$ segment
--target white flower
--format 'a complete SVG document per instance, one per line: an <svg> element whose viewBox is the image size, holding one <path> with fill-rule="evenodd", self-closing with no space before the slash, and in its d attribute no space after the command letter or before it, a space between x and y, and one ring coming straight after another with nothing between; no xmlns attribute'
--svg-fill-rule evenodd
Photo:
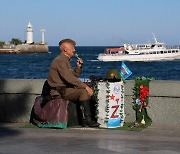
<svg viewBox="0 0 180 154"><path fill-rule="evenodd" d="M136 104L139 105L141 105L141 100L137 98L136 100Z"/></svg>

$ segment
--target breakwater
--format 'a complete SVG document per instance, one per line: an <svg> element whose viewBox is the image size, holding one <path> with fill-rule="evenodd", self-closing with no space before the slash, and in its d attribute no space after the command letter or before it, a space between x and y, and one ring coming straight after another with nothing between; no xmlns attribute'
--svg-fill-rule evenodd
<svg viewBox="0 0 180 154"><path fill-rule="evenodd" d="M0 53L5 53L3 54L8 53L6 54L12 53L16 54L21 53L48 53L49 49L48 50L48 45L44 44L21 44L23 45L18 45L14 48L16 49L0 49Z"/></svg>
<svg viewBox="0 0 180 154"><path fill-rule="evenodd" d="M35 98L41 94L43 84L45 80L43 79L1 79L0 82L0 122L28 122L30 117L31 110L34 103ZM180 106L180 81L162 80L156 80L150 82L149 89L150 96L149 97L149 104L147 108L148 113L154 123L162 125L176 126L179 127L180 121L180 114L179 110ZM132 99L133 93L132 89L134 86L134 80L127 80L125 84L125 112L126 116L125 118L125 122L131 121L135 121L135 112L132 108Z"/></svg>

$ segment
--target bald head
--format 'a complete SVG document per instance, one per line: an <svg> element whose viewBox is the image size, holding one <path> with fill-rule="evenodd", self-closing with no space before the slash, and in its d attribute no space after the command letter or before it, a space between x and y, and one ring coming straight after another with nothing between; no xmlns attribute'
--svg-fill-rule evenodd
<svg viewBox="0 0 180 154"><path fill-rule="evenodd" d="M74 45L75 47L76 43L74 40L70 39L63 39L63 41L62 39L59 43L60 48L62 44L65 43L69 43Z"/></svg>
<svg viewBox="0 0 180 154"><path fill-rule="evenodd" d="M67 55L70 59L73 55L74 57L75 49L76 42L70 39L63 39L65 40L61 40L59 43L60 49L62 53L66 55Z"/></svg>

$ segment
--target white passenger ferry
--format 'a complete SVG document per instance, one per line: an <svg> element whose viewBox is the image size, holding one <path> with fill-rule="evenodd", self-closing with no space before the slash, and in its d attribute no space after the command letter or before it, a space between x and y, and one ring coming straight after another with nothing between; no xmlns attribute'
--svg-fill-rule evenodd
<svg viewBox="0 0 180 154"><path fill-rule="evenodd" d="M158 42L154 34L154 38L155 42L154 43L140 44L124 44L124 46L119 48L107 48L105 49L105 53L102 53L98 55L98 60L101 61L152 61L171 60L180 60L180 47L174 46L175 47L166 46L165 43L161 42Z"/></svg>

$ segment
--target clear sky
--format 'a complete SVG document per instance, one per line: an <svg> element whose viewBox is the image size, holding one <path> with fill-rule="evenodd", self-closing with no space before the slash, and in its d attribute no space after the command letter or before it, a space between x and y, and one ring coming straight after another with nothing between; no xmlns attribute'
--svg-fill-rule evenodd
<svg viewBox="0 0 180 154"><path fill-rule="evenodd" d="M0 41L9 41L13 38L20 38L22 41L26 40L26 27L29 22L30 21L33 26L34 34L34 41L36 42L41 41L41 34L40 29L43 28L46 30L45 35L45 40L50 46L54 46L58 45L59 40L65 38L71 38L75 40L78 46L118 46L128 42L133 43L147 43L148 41L153 42L153 37L152 32L154 32L159 41L164 42L169 45L180 45L180 0L0 0Z"/></svg>

